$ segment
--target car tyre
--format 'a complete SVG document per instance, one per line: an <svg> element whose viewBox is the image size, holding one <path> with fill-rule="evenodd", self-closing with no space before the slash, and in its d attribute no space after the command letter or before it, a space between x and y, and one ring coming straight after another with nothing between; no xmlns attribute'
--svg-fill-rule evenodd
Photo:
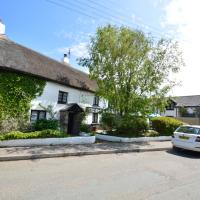
<svg viewBox="0 0 200 200"><path fill-rule="evenodd" d="M172 147L174 151L179 151L181 149L173 145L173 147Z"/></svg>

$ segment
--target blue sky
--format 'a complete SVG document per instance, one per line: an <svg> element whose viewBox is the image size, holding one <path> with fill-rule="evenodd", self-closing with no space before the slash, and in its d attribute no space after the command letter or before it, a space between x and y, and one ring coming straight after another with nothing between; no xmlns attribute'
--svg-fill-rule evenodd
<svg viewBox="0 0 200 200"><path fill-rule="evenodd" d="M153 35L159 37L161 33L157 31L163 31L160 30L158 17L161 17L161 10L155 8L154 4L149 0L144 1L132 0L127 0L125 5L124 1L114 0L108 0L96 1L99 4L93 3L95 1L81 0L74 1L70 0L52 0L52 1L71 8L71 9L58 6L45 0L20 0L16 1L6 0L2 0L1 3L2 10L0 16L6 25L6 34L13 40L58 60L62 58L62 52L69 47L80 47L80 50L83 50L84 46L89 40L90 35L94 34L97 27L108 23L117 24L115 25L128 24L134 28L138 28L146 30L143 26L148 25L152 26ZM81 54L75 49L71 56L71 62L74 66L79 67L76 62L75 58ZM122 18L124 22L117 22ZM79 13L81 7L83 14ZM86 16L82 14L90 15L91 17ZM78 11L71 10L76 8Z"/></svg>
<svg viewBox="0 0 200 200"><path fill-rule="evenodd" d="M76 58L87 53L86 48L90 36L94 34L97 27L110 23L118 25L128 25L133 28L139 28L146 32L151 32L152 36L159 38L167 34L173 37L178 38L183 42L183 35L185 23L190 25L193 18L189 21L183 21L184 16L188 9L188 0L103 0L99 1L95 0L27 0L19 0L15 1L7 0L1 0L1 8L0 17L6 25L6 33L8 37L16 42L33 49L57 60L61 60L64 52L66 52L68 48L71 48L71 54L70 63L75 67L82 70L86 70L77 65ZM191 83L192 79L187 79L187 75L188 71L183 70L184 74L178 78L183 82L183 86L173 91L178 95L193 94L200 93L200 89L193 88L191 92L192 85ZM198 0L190 0L196 2L191 9L199 8ZM54 5L56 4L60 4L62 6ZM189 82L191 86L187 86ZM193 79L193 86L195 83ZM194 71L196 65L193 68Z"/></svg>

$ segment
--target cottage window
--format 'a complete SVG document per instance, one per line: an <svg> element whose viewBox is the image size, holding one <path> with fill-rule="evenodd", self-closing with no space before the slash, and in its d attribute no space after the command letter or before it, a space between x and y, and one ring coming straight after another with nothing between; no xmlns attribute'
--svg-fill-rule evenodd
<svg viewBox="0 0 200 200"><path fill-rule="evenodd" d="M98 123L98 113L93 113L92 118L92 123Z"/></svg>
<svg viewBox="0 0 200 200"><path fill-rule="evenodd" d="M97 96L95 96L93 101L93 105L98 106L99 106L99 97Z"/></svg>
<svg viewBox="0 0 200 200"><path fill-rule="evenodd" d="M59 91L58 99L58 103L61 104L67 104L68 94L67 92Z"/></svg>
<svg viewBox="0 0 200 200"><path fill-rule="evenodd" d="M46 119L46 111L42 110L31 110L31 122L33 122L40 119Z"/></svg>

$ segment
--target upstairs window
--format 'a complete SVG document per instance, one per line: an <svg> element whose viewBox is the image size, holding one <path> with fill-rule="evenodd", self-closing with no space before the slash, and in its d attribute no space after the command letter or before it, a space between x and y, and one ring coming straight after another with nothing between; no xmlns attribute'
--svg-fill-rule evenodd
<svg viewBox="0 0 200 200"><path fill-rule="evenodd" d="M97 96L95 96L93 101L93 105L98 106L99 106L99 97Z"/></svg>
<svg viewBox="0 0 200 200"><path fill-rule="evenodd" d="M46 111L42 110L31 110L31 122L33 122L40 119L46 119Z"/></svg>
<svg viewBox="0 0 200 200"><path fill-rule="evenodd" d="M61 104L67 104L68 94L67 92L59 91L58 99L58 103Z"/></svg>

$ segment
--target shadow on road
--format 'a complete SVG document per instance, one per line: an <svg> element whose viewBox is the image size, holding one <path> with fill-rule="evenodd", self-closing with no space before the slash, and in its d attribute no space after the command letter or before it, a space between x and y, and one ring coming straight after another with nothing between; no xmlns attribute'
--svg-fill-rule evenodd
<svg viewBox="0 0 200 200"><path fill-rule="evenodd" d="M172 154L176 156L187 157L185 158L196 159L200 159L200 152L191 151L182 149L171 149L167 151L167 153Z"/></svg>

